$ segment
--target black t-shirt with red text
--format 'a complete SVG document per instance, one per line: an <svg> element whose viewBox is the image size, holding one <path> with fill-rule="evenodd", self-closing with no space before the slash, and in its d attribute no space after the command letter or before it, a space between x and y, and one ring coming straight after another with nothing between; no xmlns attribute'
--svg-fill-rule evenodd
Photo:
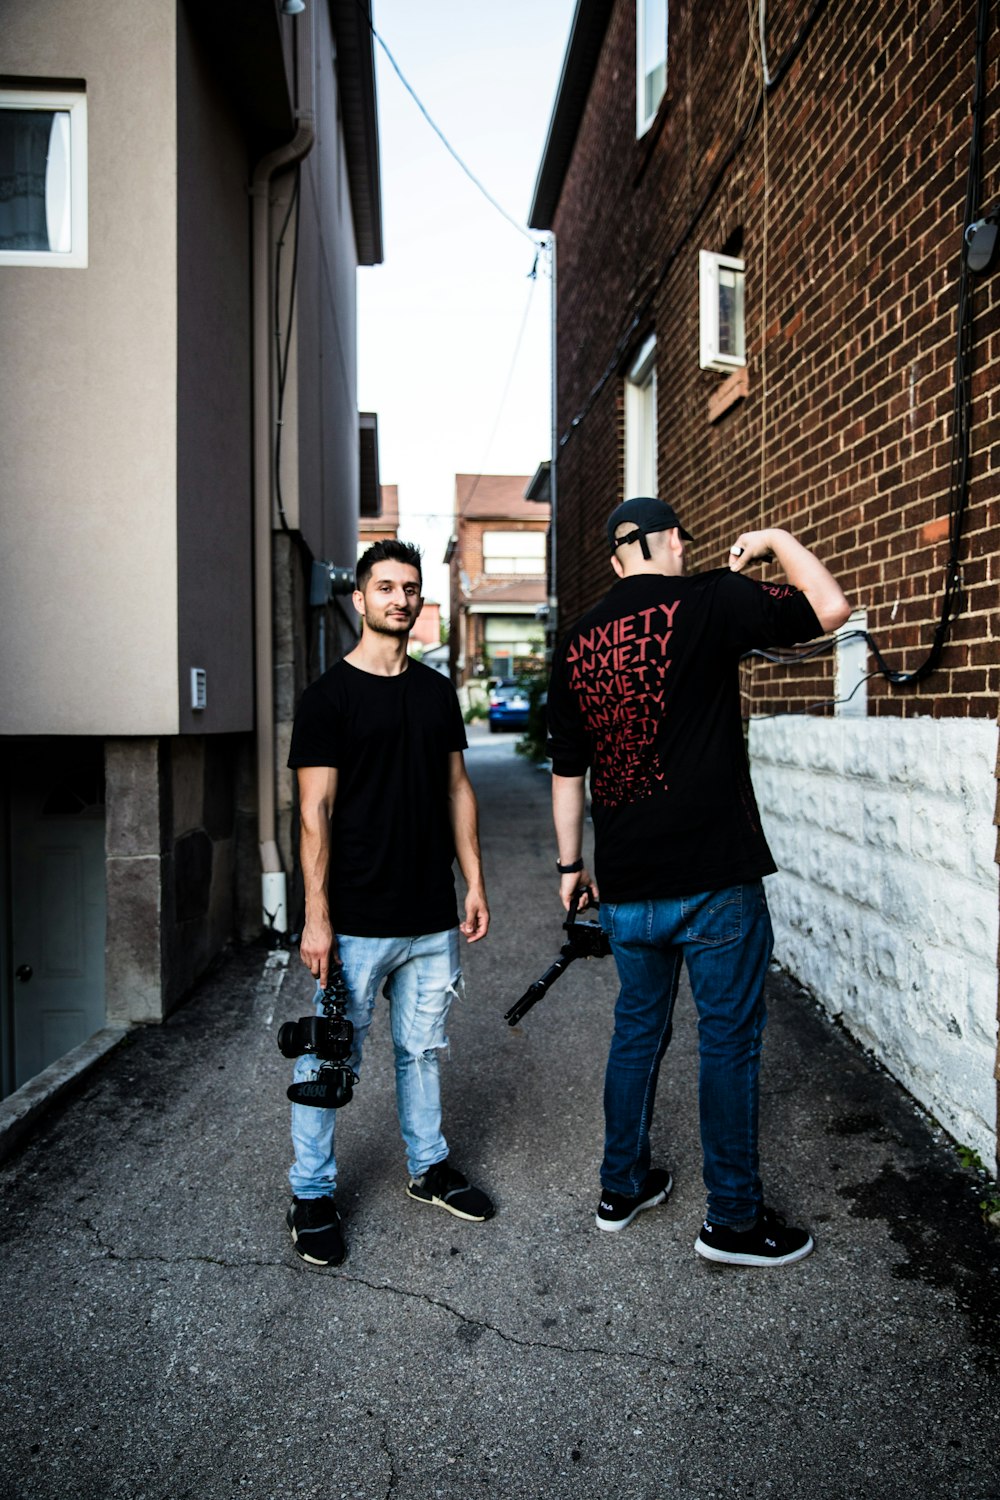
<svg viewBox="0 0 1000 1500"><path fill-rule="evenodd" d="M448 679L413 659L399 676L369 674L342 659L306 689L296 710L288 763L289 767L333 767L338 773L332 822L329 890L332 924L336 933L368 937L409 937L449 930L458 923L453 864L455 854L450 805L450 755L468 744L456 693Z"/></svg>
<svg viewBox="0 0 1000 1500"><path fill-rule="evenodd" d="M777 869L764 837L749 772L739 706L738 660L751 647L787 646L823 634L806 596L787 585L769 585L720 569L685 577L645 574L624 578L566 634L554 659L548 695L549 749L555 775L574 777L589 771L595 842L595 877L602 900L620 902L689 895L755 880Z"/></svg>

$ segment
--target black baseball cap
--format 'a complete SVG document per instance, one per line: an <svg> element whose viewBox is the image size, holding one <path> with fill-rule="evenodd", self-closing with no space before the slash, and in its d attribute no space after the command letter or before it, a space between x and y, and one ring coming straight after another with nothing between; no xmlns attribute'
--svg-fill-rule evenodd
<svg viewBox="0 0 1000 1500"><path fill-rule="evenodd" d="M607 535L612 554L621 545L640 539L644 555L649 552L644 543L645 535L678 527L681 537L686 541L693 541L691 535L684 529L672 507L662 500L652 497L636 497L623 502L612 511L607 522ZM623 523L632 523L636 530L617 540L615 533Z"/></svg>

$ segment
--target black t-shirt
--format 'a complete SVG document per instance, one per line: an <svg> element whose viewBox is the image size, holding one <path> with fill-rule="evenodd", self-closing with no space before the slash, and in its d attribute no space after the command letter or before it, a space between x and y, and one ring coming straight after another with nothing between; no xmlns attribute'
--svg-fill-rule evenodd
<svg viewBox="0 0 1000 1500"><path fill-rule="evenodd" d="M296 712L288 761L289 767L334 767L338 773L333 815L329 887L332 925L339 934L376 937L413 936L448 930L458 922L453 869L455 853L450 814L449 755L466 747L465 729L456 694L447 678L411 658L403 674L381 677L340 661L305 690Z"/></svg>
<svg viewBox="0 0 1000 1500"><path fill-rule="evenodd" d="M810 639L823 632L807 597L786 585L766 585L722 569L686 577L638 575L621 580L565 637L554 659L548 698L549 746L555 774L574 778L590 770L592 812L595 831L595 876L602 899L618 902L688 895L754 880L777 869L765 840L751 783L739 708L738 660L750 646L783 646Z"/></svg>

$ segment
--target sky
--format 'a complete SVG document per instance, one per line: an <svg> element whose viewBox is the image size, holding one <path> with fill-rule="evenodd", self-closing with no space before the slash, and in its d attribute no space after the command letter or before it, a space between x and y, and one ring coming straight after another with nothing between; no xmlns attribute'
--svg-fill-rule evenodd
<svg viewBox="0 0 1000 1500"><path fill-rule="evenodd" d="M384 264L358 270L359 408L378 413L380 481L399 486L401 539L418 542L424 553L425 597L448 611L448 576L442 560L452 528L456 472L530 474L551 455L550 284L546 255L539 255L537 278L530 277L540 236L526 225L576 0L373 0L373 24L424 107L470 170L525 232L509 224L469 180L426 121L376 41L383 219Z"/></svg>

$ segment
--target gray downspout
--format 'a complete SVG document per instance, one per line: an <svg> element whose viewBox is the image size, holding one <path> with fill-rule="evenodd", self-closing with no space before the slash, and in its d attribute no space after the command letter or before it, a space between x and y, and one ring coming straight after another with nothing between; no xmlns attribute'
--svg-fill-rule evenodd
<svg viewBox="0 0 1000 1500"><path fill-rule="evenodd" d="M254 543L256 754L258 821L263 926L278 932L287 931L287 884L276 839L276 775L272 576L273 472L272 356L269 321L270 301L270 184L275 173L303 159L314 145L315 132L312 112L299 112L297 133L291 142L262 158L254 170L251 190L252 204Z"/></svg>

